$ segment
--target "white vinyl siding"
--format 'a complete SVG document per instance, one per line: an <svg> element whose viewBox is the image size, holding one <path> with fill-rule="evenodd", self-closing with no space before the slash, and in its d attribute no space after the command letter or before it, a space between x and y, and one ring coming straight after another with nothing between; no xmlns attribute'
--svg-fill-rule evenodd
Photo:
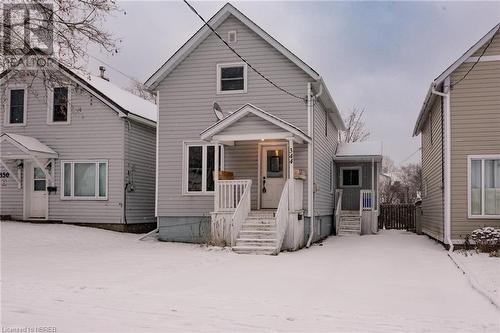
<svg viewBox="0 0 500 333"><path fill-rule="evenodd" d="M69 200L107 200L108 176L108 163L106 160L94 161L61 161L62 168L61 171L62 175L61 179L62 181L61 187L63 191L60 199Z"/></svg>

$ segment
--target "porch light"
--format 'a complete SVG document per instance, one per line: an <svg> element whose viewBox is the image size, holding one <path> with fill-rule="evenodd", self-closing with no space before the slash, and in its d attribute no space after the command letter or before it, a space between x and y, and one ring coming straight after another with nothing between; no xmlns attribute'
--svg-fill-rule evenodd
<svg viewBox="0 0 500 333"><path fill-rule="evenodd" d="M266 140L262 138L261 141L265 141Z"/></svg>

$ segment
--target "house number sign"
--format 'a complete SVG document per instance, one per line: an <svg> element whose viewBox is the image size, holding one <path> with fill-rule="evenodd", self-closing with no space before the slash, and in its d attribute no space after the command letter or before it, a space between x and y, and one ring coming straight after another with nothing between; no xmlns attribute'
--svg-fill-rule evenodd
<svg viewBox="0 0 500 333"><path fill-rule="evenodd" d="M9 172L5 172L3 171L1 172L0 173L0 177L1 179L8 178L9 178L10 175Z"/></svg>
<svg viewBox="0 0 500 333"><path fill-rule="evenodd" d="M289 149L289 163L292 164L293 164L294 154L293 149L291 146Z"/></svg>

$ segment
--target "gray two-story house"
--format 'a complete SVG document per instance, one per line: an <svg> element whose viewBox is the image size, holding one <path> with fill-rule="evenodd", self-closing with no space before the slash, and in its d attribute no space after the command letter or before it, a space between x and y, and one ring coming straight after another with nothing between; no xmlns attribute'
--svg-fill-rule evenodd
<svg viewBox="0 0 500 333"><path fill-rule="evenodd" d="M157 94L159 114L157 133L157 185L156 208L160 239L170 241L199 242L211 241L220 244L229 244L242 253L277 253L283 249L297 249L332 234L337 206L346 208L344 232L359 232L362 210L369 211L370 224L376 210L376 182L381 157L379 152L365 156L354 156L346 149L347 155L336 156L339 133L345 125L327 87L319 74L230 4L226 4L207 23L219 33L217 37L206 24L193 36L147 80L146 86ZM336 190L344 186L353 205L341 204L342 192ZM337 177L343 186L337 186Z"/></svg>
<svg viewBox="0 0 500 333"><path fill-rule="evenodd" d="M155 178L156 105L121 89L102 76L84 75L58 64L54 67L37 70L8 70L1 74L0 151L0 214L3 219L38 221L59 221L65 223L82 224L122 231L142 231L155 227L154 204Z"/></svg>

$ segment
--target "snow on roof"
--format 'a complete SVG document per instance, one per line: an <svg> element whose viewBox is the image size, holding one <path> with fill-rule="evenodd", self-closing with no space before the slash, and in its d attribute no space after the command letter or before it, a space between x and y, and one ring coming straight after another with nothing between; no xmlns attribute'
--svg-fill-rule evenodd
<svg viewBox="0 0 500 333"><path fill-rule="evenodd" d="M9 133L5 133L1 135L9 137L28 150L32 152L37 152L49 154L57 155L57 153L49 147L41 142L35 138L27 136L17 134Z"/></svg>
<svg viewBox="0 0 500 333"><path fill-rule="evenodd" d="M92 75L77 75L82 79L99 91L128 112L155 122L157 121L157 107L155 104L135 95L100 77Z"/></svg>
<svg viewBox="0 0 500 333"><path fill-rule="evenodd" d="M336 156L339 157L364 156L382 156L382 141L363 141L365 142L343 143L339 143L337 147Z"/></svg>

